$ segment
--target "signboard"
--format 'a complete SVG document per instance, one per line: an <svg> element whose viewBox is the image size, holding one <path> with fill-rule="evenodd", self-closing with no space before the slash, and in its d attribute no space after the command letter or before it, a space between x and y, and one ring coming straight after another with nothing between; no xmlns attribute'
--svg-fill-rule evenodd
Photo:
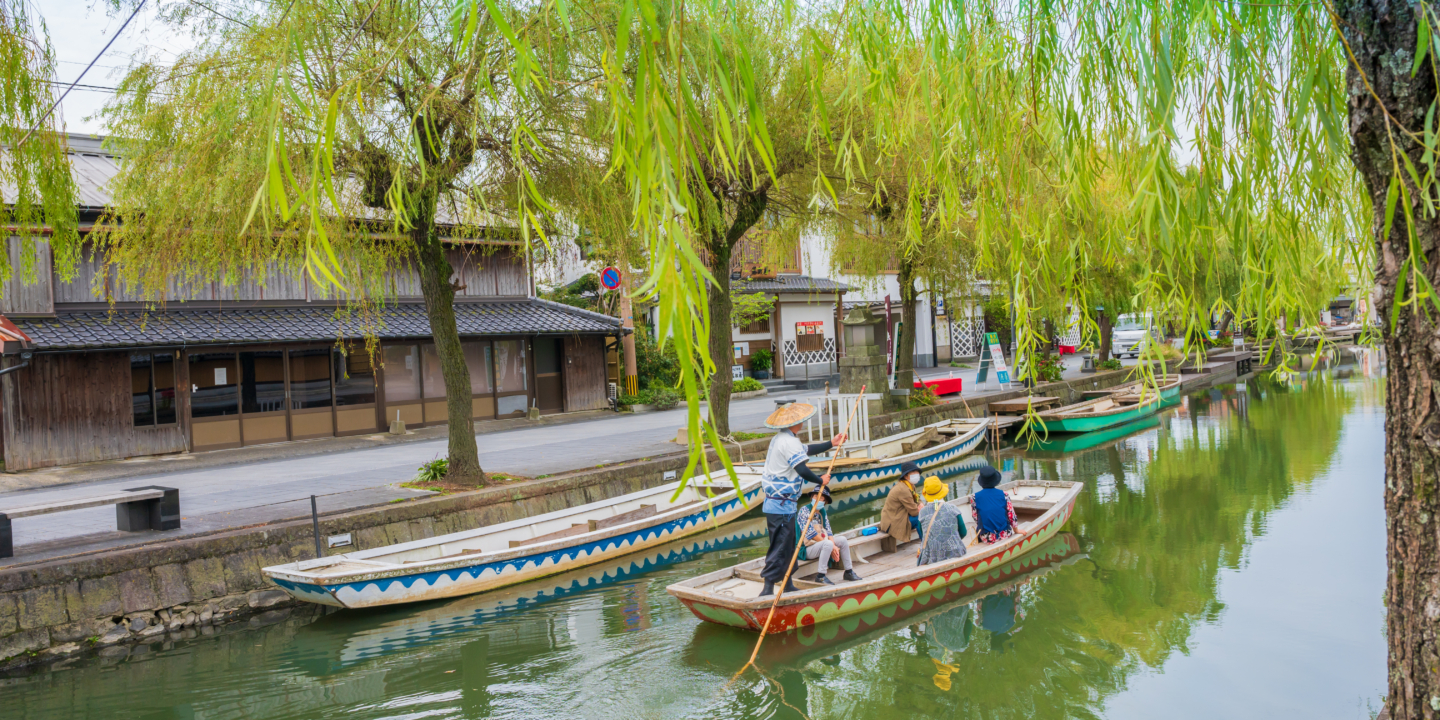
<svg viewBox="0 0 1440 720"><path fill-rule="evenodd" d="M824 321L807 321L795 323L796 335L805 335L824 334L823 329Z"/></svg>
<svg viewBox="0 0 1440 720"><path fill-rule="evenodd" d="M732 365L732 381L739 381L744 379L744 369L743 365L735 364L737 365Z"/></svg>
<svg viewBox="0 0 1440 720"><path fill-rule="evenodd" d="M1004 386L1008 386L1010 379L1009 370L1005 360L997 332L989 332L985 334L986 344L982 349L976 381L977 385L984 383L988 375L989 365L993 364L996 370L997 382Z"/></svg>
<svg viewBox="0 0 1440 720"><path fill-rule="evenodd" d="M742 359L746 346L743 344L735 344L733 347L733 359L738 361Z"/></svg>
<svg viewBox="0 0 1440 720"><path fill-rule="evenodd" d="M621 285L621 275L619 270L612 266L608 266L600 272L600 281L603 287L610 290L615 290Z"/></svg>

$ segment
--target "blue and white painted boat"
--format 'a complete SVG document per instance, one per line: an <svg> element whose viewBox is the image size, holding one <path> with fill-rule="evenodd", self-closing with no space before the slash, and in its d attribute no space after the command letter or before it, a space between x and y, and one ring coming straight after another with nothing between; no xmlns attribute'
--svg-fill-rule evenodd
<svg viewBox="0 0 1440 720"><path fill-rule="evenodd" d="M846 456L832 474L831 487L834 491L848 490L883 482L898 480L900 466L906 462L914 462L923 470L954 463L977 448L984 439L988 419L944 420L909 431L889 436L852 450L847 444ZM906 453L905 446L927 432L927 428L934 428L943 441ZM810 468L820 473L825 467L825 459L811 460Z"/></svg>
<svg viewBox="0 0 1440 720"><path fill-rule="evenodd" d="M718 527L755 507L760 497L760 469L740 466L736 468L744 503L723 469L689 481L676 497L679 481L603 501L523 519L422 540L264 568L263 574L295 599L345 608L373 607L461 596L505 587L603 562Z"/></svg>

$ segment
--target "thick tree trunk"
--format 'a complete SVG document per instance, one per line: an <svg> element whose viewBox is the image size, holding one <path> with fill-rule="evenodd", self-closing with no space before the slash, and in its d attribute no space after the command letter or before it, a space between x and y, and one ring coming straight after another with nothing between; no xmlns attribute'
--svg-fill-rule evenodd
<svg viewBox="0 0 1440 720"><path fill-rule="evenodd" d="M478 460L478 452L473 423L470 376L463 354L453 307L455 290L450 281L453 272L434 224L435 201L432 197L417 216L412 234L420 271L421 287L446 389L446 400L448 420L448 478L455 482L467 482L483 485L486 479Z"/></svg>
<svg viewBox="0 0 1440 720"><path fill-rule="evenodd" d="M896 389L912 389L914 384L914 363L918 293L916 287L913 264L910 260L902 258L899 264L898 280L902 313L901 320L902 324L894 361Z"/></svg>
<svg viewBox="0 0 1440 720"><path fill-rule="evenodd" d="M733 363L733 339L731 323L730 266L733 249L743 235L762 217L768 202L768 195L764 192L747 196L737 205L735 217L730 227L723 235L717 232L712 233L709 251L710 271L716 283L709 288L708 298L711 326L709 349L716 371L710 378L709 395L709 417L718 435L730 436L729 411L732 382L730 367Z"/></svg>
<svg viewBox="0 0 1440 720"><path fill-rule="evenodd" d="M1099 341L1098 357L1096 358L1096 362L1103 362L1111 357L1113 341L1113 324L1109 312L1102 311L1097 314L1097 322L1100 336Z"/></svg>
<svg viewBox="0 0 1440 720"><path fill-rule="evenodd" d="M1386 400L1386 488L1388 581L1386 592L1389 683L1385 706L1394 720L1440 717L1440 563L1440 490L1440 396L1433 383L1440 374L1440 344L1435 323L1409 308L1402 308L1395 328L1384 323L1384 345L1389 359ZM1359 66L1349 68L1347 82L1353 160L1371 195L1376 252L1376 308L1380 318L1388 318L1395 303L1403 264L1410 256L1404 212L1397 207L1391 232L1384 234L1385 200L1392 173L1391 137L1423 173L1422 150L1399 130L1386 128L1385 110L1410 131L1423 134L1425 114L1437 97L1429 61L1413 79L1409 71L1417 46L1418 8L1409 3L1362 0L1340 4L1341 27ZM1421 191L1410 187L1419 246L1431 255L1414 259L1432 284L1440 282L1440 260L1433 252L1440 241L1440 223L1424 211Z"/></svg>
<svg viewBox="0 0 1440 720"><path fill-rule="evenodd" d="M711 273L716 283L709 287L708 299L711 327L709 348L712 360L715 365L715 373L710 377L709 394L709 417L718 435L723 437L731 434L728 419L732 383L730 367L733 363L733 339L730 318L732 310L730 295L730 265L733 247L724 241L723 237L716 237L711 244L709 255Z"/></svg>
<svg viewBox="0 0 1440 720"><path fill-rule="evenodd" d="M1233 312L1227 309L1222 317L1219 329L1217 331L1217 339L1224 335L1229 330L1234 318Z"/></svg>

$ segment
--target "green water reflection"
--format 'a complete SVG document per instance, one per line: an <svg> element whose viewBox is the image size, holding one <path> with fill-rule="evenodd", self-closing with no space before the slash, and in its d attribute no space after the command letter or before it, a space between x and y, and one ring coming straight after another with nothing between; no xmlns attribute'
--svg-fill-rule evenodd
<svg viewBox="0 0 1440 720"><path fill-rule="evenodd" d="M1383 688L1383 516L1379 511L1382 423L1378 380L1325 375L1285 384L1251 381L1194 394L1153 421L1077 452L1042 448L1004 460L1017 475L1086 481L1068 532L975 586L947 588L890 609L768 640L760 662L763 671L727 688L727 678L744 662L754 635L699 622L663 591L669 583L764 553L763 522L753 517L641 556L504 592L412 607L331 614L273 613L212 634L160 643L122 658L89 658L46 672L0 680L0 706L14 718L594 717L1037 718L1146 717L1287 716L1364 718ZM836 524L846 528L879 517L880 491L848 497ZM1224 697L1225 674L1235 669L1247 677L1242 697ZM969 485L976 460L948 473L957 486ZM1297 578L1273 587L1278 565ZM1271 611L1290 615L1281 623L1265 619Z"/></svg>

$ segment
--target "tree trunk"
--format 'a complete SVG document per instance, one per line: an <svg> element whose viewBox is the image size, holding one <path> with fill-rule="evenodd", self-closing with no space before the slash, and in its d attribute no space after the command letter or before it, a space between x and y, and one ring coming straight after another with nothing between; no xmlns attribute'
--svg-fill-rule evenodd
<svg viewBox="0 0 1440 720"><path fill-rule="evenodd" d="M415 244L420 273L421 287L446 389L446 400L448 420L448 477L453 481L485 485L486 478L480 466L473 422L470 375L464 357L453 308L455 289L449 280L453 272L435 226L434 217L436 202L434 189L416 214L412 239Z"/></svg>
<svg viewBox="0 0 1440 720"><path fill-rule="evenodd" d="M1387 589L1388 690L1385 707L1394 720L1440 717L1440 561L1437 526L1440 522L1440 494L1437 490L1437 471L1440 467L1440 406L1433 380L1440 376L1440 343L1435 343L1437 326L1412 308L1402 308L1395 328L1384 322L1384 345L1389 359L1386 399L1386 435ZM1341 3L1342 29L1359 66L1349 66L1347 81L1353 161L1372 198L1378 315L1388 319L1395 302L1403 264L1410 256L1405 214L1397 207L1390 234L1384 234L1385 199L1392 177L1391 137L1421 170L1423 150L1397 129L1387 129L1384 109L1411 131L1423 134L1424 119L1437 94L1428 60L1413 79L1409 71L1417 46L1418 17L1414 5L1370 0ZM1422 192L1410 187L1419 246L1431 252L1440 241L1440 222L1424 210ZM1432 284L1440 282L1440 256L1413 258Z"/></svg>
<svg viewBox="0 0 1440 720"><path fill-rule="evenodd" d="M1234 314L1231 310L1227 309L1222 317L1220 326L1217 332L1217 340L1225 334L1229 330L1234 318Z"/></svg>
<svg viewBox="0 0 1440 720"><path fill-rule="evenodd" d="M708 299L711 322L709 347L712 360L715 365L715 373L710 377L709 394L709 418L717 434L723 437L731 434L728 420L732 382L730 367L733 362L733 339L730 318L732 310L730 295L730 265L733 247L717 233L712 234L713 239L709 253L711 274L716 282L709 288Z"/></svg>
<svg viewBox="0 0 1440 720"><path fill-rule="evenodd" d="M914 362L918 292L916 288L913 263L908 258L901 258L899 265L898 280L901 304L902 324L894 359L895 385L896 389L914 389Z"/></svg>
<svg viewBox="0 0 1440 720"><path fill-rule="evenodd" d="M710 379L709 394L709 418L718 435L723 437L731 434L728 418L732 383L730 367L733 363L733 339L731 321L732 304L730 297L730 266L733 249L743 235L762 217L768 202L768 195L764 192L747 195L738 203L734 220L726 233L712 232L709 253L711 274L716 283L709 288L708 298L711 327L709 347L712 361L716 369Z"/></svg>
<svg viewBox="0 0 1440 720"><path fill-rule="evenodd" d="M1103 362L1110 358L1112 351L1113 327L1113 323L1108 312L1104 311L1100 311L1097 315L1097 321L1100 337L1097 362Z"/></svg>

